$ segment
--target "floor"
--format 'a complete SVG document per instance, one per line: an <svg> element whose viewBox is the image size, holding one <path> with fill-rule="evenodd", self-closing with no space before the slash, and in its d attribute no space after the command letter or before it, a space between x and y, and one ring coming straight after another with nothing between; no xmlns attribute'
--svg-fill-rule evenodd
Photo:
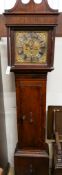
<svg viewBox="0 0 62 175"><path fill-rule="evenodd" d="M12 168L10 168L8 175L14 175L14 169Z"/></svg>

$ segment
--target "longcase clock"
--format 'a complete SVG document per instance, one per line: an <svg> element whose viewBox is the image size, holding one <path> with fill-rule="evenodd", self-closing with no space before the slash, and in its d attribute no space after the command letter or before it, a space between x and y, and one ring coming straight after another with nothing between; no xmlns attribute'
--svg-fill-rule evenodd
<svg viewBox="0 0 62 175"><path fill-rule="evenodd" d="M35 174L40 175L49 174L49 155L48 146L45 140L46 130L45 131L46 125L46 88L47 74L48 72L53 70L54 52L54 51L55 30L57 23L58 10L52 10L49 6L47 2L47 0L43 0L41 4L37 4L32 0L27 4L23 4L20 0L17 0L17 1L14 7L10 10L6 10L4 14L5 15L7 30L8 52L8 65L11 66L11 71L13 71L15 76L16 97L17 111L17 117L18 139L18 143L17 143L14 155L14 162L15 174L18 175L26 175L30 174L35 175Z"/></svg>

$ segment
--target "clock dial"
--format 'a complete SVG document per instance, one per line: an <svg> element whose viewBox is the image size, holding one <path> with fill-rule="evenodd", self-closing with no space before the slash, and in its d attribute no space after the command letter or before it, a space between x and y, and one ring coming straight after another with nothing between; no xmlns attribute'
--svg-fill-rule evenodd
<svg viewBox="0 0 62 175"><path fill-rule="evenodd" d="M46 31L16 31L15 34L15 60L16 64L46 64L47 60L47 53L48 37L48 32Z"/></svg>

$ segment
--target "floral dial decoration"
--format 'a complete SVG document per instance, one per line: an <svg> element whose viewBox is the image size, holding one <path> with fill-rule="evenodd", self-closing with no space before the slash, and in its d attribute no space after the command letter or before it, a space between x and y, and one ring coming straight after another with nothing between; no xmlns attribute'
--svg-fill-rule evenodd
<svg viewBox="0 0 62 175"><path fill-rule="evenodd" d="M48 32L46 31L16 31L15 34L15 58L16 64L28 64L26 63L31 64L46 64L47 60L47 53L48 37Z"/></svg>

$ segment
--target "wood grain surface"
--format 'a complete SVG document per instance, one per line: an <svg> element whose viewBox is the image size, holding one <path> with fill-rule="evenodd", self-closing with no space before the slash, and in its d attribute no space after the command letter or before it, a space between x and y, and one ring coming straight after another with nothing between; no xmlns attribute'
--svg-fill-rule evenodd
<svg viewBox="0 0 62 175"><path fill-rule="evenodd" d="M0 15L0 37L6 37L7 35L7 33L5 25L5 19L3 15ZM61 12L58 18L58 23L56 31L56 37L62 37L62 14Z"/></svg>

